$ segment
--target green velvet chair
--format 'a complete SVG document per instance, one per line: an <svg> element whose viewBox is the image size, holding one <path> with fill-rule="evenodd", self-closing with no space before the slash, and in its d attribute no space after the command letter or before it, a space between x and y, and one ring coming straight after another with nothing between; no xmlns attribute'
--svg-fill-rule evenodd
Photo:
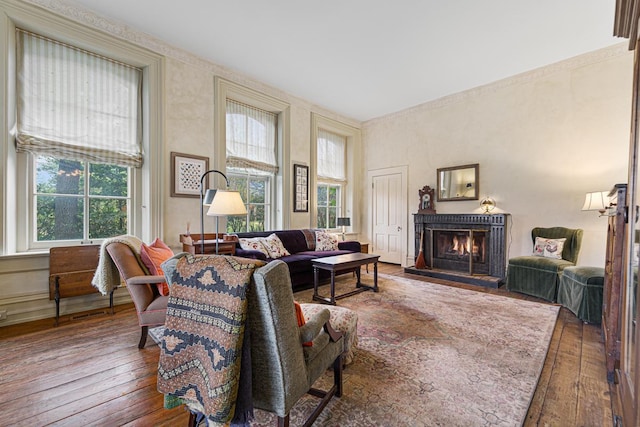
<svg viewBox="0 0 640 427"><path fill-rule="evenodd" d="M509 259L507 274L507 289L513 291L541 298L552 302L556 301L559 283L564 268L576 265L581 245L583 230L560 227L544 228L536 227L531 231L532 241L535 245L536 237L555 239L565 238L562 254L562 259L557 259L540 256L520 256Z"/></svg>

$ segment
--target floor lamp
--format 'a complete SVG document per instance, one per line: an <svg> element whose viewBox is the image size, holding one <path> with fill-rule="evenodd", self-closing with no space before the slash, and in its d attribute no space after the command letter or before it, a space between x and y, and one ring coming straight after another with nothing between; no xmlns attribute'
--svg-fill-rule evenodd
<svg viewBox="0 0 640 427"><path fill-rule="evenodd" d="M226 190L217 190L207 213L207 216L216 216L216 254L218 254L218 240L217 238L218 232L219 216L246 215L247 211L244 203L238 191Z"/></svg>
<svg viewBox="0 0 640 427"><path fill-rule="evenodd" d="M220 171L216 170L209 170L202 174L200 180L200 229L201 233L200 238L201 250L201 254L204 254L204 219L202 206L208 206L210 207L218 192L235 193L238 196L232 196L243 202L238 191L208 189L204 193L204 180L207 175L211 173L219 173L225 180L226 185L225 189L229 187L229 181L226 175ZM218 236L219 218L216 218L216 255L218 252ZM215 216L222 216L222 214L219 215L215 214L210 214L211 208L210 208L206 215ZM246 214L246 208L244 208L244 203L242 203L244 211L243 213L235 213L238 215ZM224 196L225 200L229 199L229 196ZM216 210L221 210L217 208Z"/></svg>

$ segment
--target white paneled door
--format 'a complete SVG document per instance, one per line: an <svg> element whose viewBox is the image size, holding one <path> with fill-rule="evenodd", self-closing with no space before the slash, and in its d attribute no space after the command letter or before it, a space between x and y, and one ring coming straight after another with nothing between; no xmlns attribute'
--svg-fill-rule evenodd
<svg viewBox="0 0 640 427"><path fill-rule="evenodd" d="M389 168L372 171L368 173L372 191L371 220L372 252L380 256L380 261L402 265L406 257L407 225L407 186L406 182L407 170L406 166L396 168Z"/></svg>

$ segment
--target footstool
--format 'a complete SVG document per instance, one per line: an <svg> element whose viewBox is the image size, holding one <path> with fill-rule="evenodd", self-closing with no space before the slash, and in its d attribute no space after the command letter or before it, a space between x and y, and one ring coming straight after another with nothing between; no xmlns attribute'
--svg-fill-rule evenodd
<svg viewBox="0 0 640 427"><path fill-rule="evenodd" d="M357 346L357 325L358 317L356 312L347 308L336 306L330 306L323 304L300 303L305 319L308 319L323 309L328 309L330 312L330 323L333 328L343 333L345 346L344 351L344 365L352 363Z"/></svg>
<svg viewBox="0 0 640 427"><path fill-rule="evenodd" d="M572 311L577 317L585 322L597 324L601 323L603 297L604 269L597 267L571 266L564 269L559 285L557 302Z"/></svg>

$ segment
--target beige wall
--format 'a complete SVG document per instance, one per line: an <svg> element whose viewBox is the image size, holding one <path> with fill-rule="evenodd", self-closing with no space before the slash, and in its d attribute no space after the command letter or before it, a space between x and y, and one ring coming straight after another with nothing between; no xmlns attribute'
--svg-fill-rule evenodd
<svg viewBox="0 0 640 427"><path fill-rule="evenodd" d="M530 229L535 226L562 226L584 229L583 246L579 260L580 265L604 266L607 221L595 212L581 212L585 192L609 190L614 184L627 182L627 172L633 55L621 44L543 68L364 123L365 169L372 170L387 167L408 165L408 205L410 213L415 213L418 205L418 189L426 185L436 188L436 168L475 163L480 163L480 197L491 196L498 202L496 212L511 213L512 223L509 256L529 254L531 250ZM477 201L436 202L437 213L458 213L481 212ZM409 235L408 253L413 256L413 236Z"/></svg>
<svg viewBox="0 0 640 427"><path fill-rule="evenodd" d="M621 46L594 53L377 119L364 124L363 144L361 181L352 183L357 187L353 216L364 223L362 239L369 240L367 218L370 190L365 176L369 170L399 166L409 166L408 212L415 212L418 201L417 191L425 185L435 186L436 168L480 162L480 194L495 197L499 210L513 214L511 256L530 252L528 233L532 226L562 225L583 228L586 234L580 264L599 265L603 263L606 220L580 210L585 192L606 189L619 182L626 182L627 151L629 128L632 56ZM178 247L178 235L186 230L187 221L195 233L199 230L198 199L170 197L170 151L210 157L210 167L214 166L214 78L218 76L290 103L290 142L289 163L281 167L291 170L293 163L311 164L311 114L316 113L358 128L361 124L223 67L203 60L91 13L78 13L74 8L46 2L40 6L87 26L105 31L164 56L162 109L163 121L162 163L166 172L153 190L162 194L162 237L174 248ZM54 303L48 299L48 258L46 254L4 256L0 260L0 311L8 311L9 319L0 322L0 326L54 316ZM62 313L70 313L106 305L105 297L89 296L62 301ZM479 211L477 202L448 202L435 205L439 213ZM310 214L290 212L290 228L301 228L310 226ZM128 299L126 290L116 292L117 303ZM207 231L214 231L214 222L207 218Z"/></svg>
<svg viewBox="0 0 640 427"><path fill-rule="evenodd" d="M290 105L290 141L288 163L280 166L290 173L293 163L311 165L311 114L315 113L359 129L360 122L335 113L214 63L205 61L189 53L172 47L148 36L89 12L54 3L41 5L45 9L50 8L53 13L38 11L45 16L55 14L78 22L88 28L101 30L135 45L151 50L164 58L162 71L163 89L161 110L163 115L162 146L150 148L161 150L163 173L160 182L153 183L151 191L161 193L162 209L156 214L162 217L162 238L175 250L180 249L179 234L186 231L187 222L191 223L191 232L198 233L200 229L199 200L195 198L170 197L170 152L177 152L209 157L211 169L215 168L214 126L215 78L220 77L279 100ZM55 316L55 304L49 300L48 285L48 252L0 256L0 312L7 312L8 318L0 321L1 326ZM108 305L108 298L96 295L61 300L61 313L67 314ZM284 225L291 228L304 228L310 226L310 213L293 213L289 206L289 223ZM117 305L130 300L126 289L117 289L115 296ZM215 220L205 217L205 232L215 232ZM2 15L4 4L0 3L0 15Z"/></svg>

